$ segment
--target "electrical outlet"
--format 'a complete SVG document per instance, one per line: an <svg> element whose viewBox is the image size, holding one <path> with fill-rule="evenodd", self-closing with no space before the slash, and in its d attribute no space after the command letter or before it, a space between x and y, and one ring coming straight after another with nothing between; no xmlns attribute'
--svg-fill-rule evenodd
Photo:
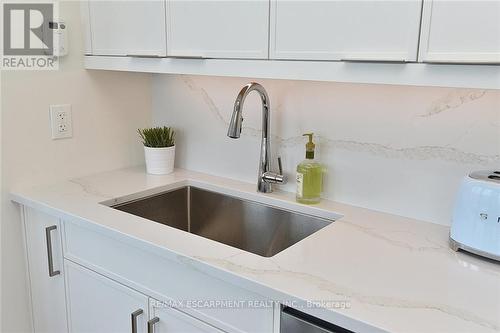
<svg viewBox="0 0 500 333"><path fill-rule="evenodd" d="M50 111L51 129L52 139L68 138L72 137L72 123L71 104L66 104L64 105L50 105L49 109Z"/></svg>

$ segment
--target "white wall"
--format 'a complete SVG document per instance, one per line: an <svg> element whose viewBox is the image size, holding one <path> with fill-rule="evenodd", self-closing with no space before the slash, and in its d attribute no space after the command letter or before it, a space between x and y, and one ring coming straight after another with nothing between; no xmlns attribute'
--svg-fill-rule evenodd
<svg viewBox="0 0 500 333"><path fill-rule="evenodd" d="M328 168L325 197L360 206L442 224L449 224L454 196L461 178L472 170L500 168L500 91L378 85L349 84L259 79L270 95L272 132L276 146L274 151L282 156L286 173L292 181L284 189L294 192L294 171L297 163L304 158L304 145L306 140L301 134L310 131L317 133L318 155ZM244 128L242 137L238 140L227 139L226 133L236 95L250 79L212 77L155 75L153 79L153 123L175 126L178 130L177 155L178 166L190 169L252 182L256 182L259 155L261 111L258 95L250 95L244 109Z"/></svg>
<svg viewBox="0 0 500 333"><path fill-rule="evenodd" d="M17 208L5 197L11 187L16 185L49 183L68 178L143 163L142 148L136 134L136 128L150 125L151 113L151 75L84 70L82 62L82 43L78 2L62 2L60 8L69 28L70 55L62 60L59 71L52 72L30 71L3 72L1 77L2 91L2 177L3 185L1 237L2 276L2 332L26 332L31 330L28 309L28 297L20 219ZM48 108L50 104L72 103L74 138L53 141L50 137Z"/></svg>
<svg viewBox="0 0 500 333"><path fill-rule="evenodd" d="M1 253L2 243L1 238L2 240L3 216L3 210L2 206L4 201L3 180L2 174L3 168L2 169L1 157L0 160L0 299L3 299L2 286L2 275L3 267L2 262L3 262ZM2 146L2 116L3 112L2 107L2 72L0 69L0 158L3 154ZM2 303L0 300L0 329L3 327L2 316Z"/></svg>

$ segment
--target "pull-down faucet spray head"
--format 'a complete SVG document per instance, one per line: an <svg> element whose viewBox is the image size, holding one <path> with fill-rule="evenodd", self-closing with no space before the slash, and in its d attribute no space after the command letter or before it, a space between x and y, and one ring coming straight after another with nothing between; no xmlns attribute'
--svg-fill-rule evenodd
<svg viewBox="0 0 500 333"><path fill-rule="evenodd" d="M269 99L264 89L260 84L252 82L244 86L240 91L235 101L233 112L230 124L228 129L227 136L231 138L236 139L240 138L242 127L242 123L243 119L242 114L243 105L247 95L253 90L257 90L262 98L266 100L266 108Z"/></svg>
<svg viewBox="0 0 500 333"><path fill-rule="evenodd" d="M233 112L231 120L228 129L227 136L230 138L236 139L240 138L240 133L241 135L243 117L242 116L242 103L241 98L240 100L238 95L238 98L235 103Z"/></svg>

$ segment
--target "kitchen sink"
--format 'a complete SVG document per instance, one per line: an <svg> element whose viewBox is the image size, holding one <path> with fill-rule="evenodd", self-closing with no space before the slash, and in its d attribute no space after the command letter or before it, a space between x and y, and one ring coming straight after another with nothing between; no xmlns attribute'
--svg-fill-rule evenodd
<svg viewBox="0 0 500 333"><path fill-rule="evenodd" d="M265 257L271 257L328 225L333 221L290 211L235 197L190 186L181 188L147 197L111 206L113 208L222 243Z"/></svg>

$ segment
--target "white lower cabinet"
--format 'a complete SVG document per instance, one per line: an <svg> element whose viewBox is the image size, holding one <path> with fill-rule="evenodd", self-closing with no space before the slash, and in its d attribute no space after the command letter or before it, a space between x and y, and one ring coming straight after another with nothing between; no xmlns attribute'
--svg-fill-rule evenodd
<svg viewBox="0 0 500 333"><path fill-rule="evenodd" d="M148 297L99 274L72 262L65 260L69 322L70 332L79 333L122 333L126 332L137 333L145 333L148 314Z"/></svg>
<svg viewBox="0 0 500 333"><path fill-rule="evenodd" d="M30 291L32 310L34 331L37 333L53 333L66 332L68 328L65 301L65 292L63 260L61 241L60 221L56 218L27 207L23 207L26 247L29 277L31 285Z"/></svg>
<svg viewBox="0 0 500 333"><path fill-rule="evenodd" d="M113 233L85 222L66 221L64 225L65 242L64 257L152 297L162 300L171 300L184 304L177 307L185 313L226 332L273 333L274 313L274 306L267 298L237 284L233 276L226 278L218 274L204 272L194 260L181 256L173 257L160 248L145 246L127 236ZM233 306L237 301L246 304L256 304L260 306ZM211 304L223 304L220 306Z"/></svg>
<svg viewBox="0 0 500 333"><path fill-rule="evenodd" d="M218 333L224 332L216 328L173 308L169 303L156 300L123 285L71 261L65 259L65 266L67 282L67 292L70 332L79 333L121 333L125 332L138 333Z"/></svg>
<svg viewBox="0 0 500 333"><path fill-rule="evenodd" d="M148 322L148 333L168 333L172 332L187 333L221 333L224 332L214 327L181 312L169 306L165 302L161 302L154 299L150 299L150 319Z"/></svg>
<svg viewBox="0 0 500 333"><path fill-rule="evenodd" d="M62 221L57 218L27 207L22 207L24 219L26 244L34 327L35 333L147 333L240 332L270 333L276 331L274 311L274 306L232 308L197 305L214 302L250 302L254 304L270 304L268 299L252 291L228 281L222 276L217 277L199 270L195 264L184 258L170 259L164 257L163 249L147 246L130 240L127 236L96 228L85 222Z"/></svg>

